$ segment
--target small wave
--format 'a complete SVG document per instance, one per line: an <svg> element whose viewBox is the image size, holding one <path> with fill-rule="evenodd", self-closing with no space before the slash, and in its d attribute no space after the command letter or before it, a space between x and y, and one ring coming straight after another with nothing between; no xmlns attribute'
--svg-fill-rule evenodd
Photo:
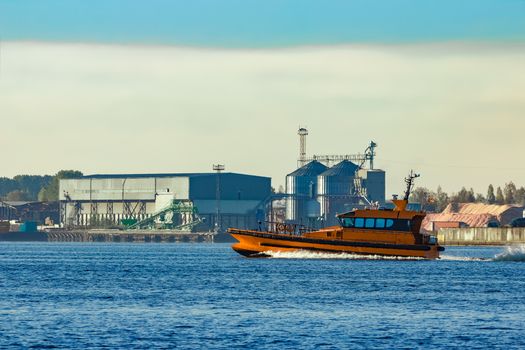
<svg viewBox="0 0 525 350"><path fill-rule="evenodd" d="M525 246L521 245L523 246L512 246L506 247L504 252L496 255L492 260L495 261L506 261L525 262Z"/></svg>
<svg viewBox="0 0 525 350"><path fill-rule="evenodd" d="M482 258L474 257L457 256L441 255L440 258L440 260L451 261L490 261L491 259Z"/></svg>
<svg viewBox="0 0 525 350"><path fill-rule="evenodd" d="M425 260L424 258L414 257L388 256L374 255L370 255L347 253L337 253L319 252L315 252L303 250L288 252L280 252L268 251L264 252L264 254L277 259L328 259L361 260Z"/></svg>

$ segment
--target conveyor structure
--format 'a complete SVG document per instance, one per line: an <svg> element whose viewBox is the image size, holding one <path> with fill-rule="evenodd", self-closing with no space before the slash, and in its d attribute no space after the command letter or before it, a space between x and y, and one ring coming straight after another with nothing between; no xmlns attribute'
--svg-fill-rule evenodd
<svg viewBox="0 0 525 350"><path fill-rule="evenodd" d="M166 229L184 231L190 231L197 225L203 222L203 220L198 214L198 210L190 200L173 200L168 206L145 219L134 222L127 222L130 224L127 227L128 230L137 229Z"/></svg>

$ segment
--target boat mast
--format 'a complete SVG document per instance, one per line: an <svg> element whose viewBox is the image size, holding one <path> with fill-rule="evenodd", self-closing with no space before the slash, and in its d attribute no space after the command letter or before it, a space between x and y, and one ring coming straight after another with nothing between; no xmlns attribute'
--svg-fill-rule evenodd
<svg viewBox="0 0 525 350"><path fill-rule="evenodd" d="M420 174L416 174L413 170L411 170L408 177L404 179L407 185L407 188L405 194L404 200L407 201L408 201L414 184L414 180L419 177L420 177Z"/></svg>

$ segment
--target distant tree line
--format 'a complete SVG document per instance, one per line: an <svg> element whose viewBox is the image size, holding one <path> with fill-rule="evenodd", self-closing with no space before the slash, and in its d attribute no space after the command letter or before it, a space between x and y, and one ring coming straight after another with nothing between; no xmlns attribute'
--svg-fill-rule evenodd
<svg viewBox="0 0 525 350"><path fill-rule="evenodd" d="M78 178L83 176L82 172L74 170L62 170L53 176L49 175L18 175L12 178L0 177L0 199L7 201L56 201L59 197L59 179Z"/></svg>
<svg viewBox="0 0 525 350"><path fill-rule="evenodd" d="M465 186L457 193L448 194L439 186L435 192L423 187L416 188L411 194L410 201L414 203L419 203L424 210L435 212L442 212L450 203L473 203L496 204L502 205L505 204L525 206L525 187L518 188L513 182L508 182L503 188L499 186L495 189L491 183L488 187L486 195L480 193L476 193L471 187L468 191Z"/></svg>

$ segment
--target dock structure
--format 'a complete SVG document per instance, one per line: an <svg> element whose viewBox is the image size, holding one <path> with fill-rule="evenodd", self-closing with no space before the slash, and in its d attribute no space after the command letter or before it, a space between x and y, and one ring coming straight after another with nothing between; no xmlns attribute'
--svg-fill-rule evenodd
<svg viewBox="0 0 525 350"><path fill-rule="evenodd" d="M183 242L206 242L210 243L214 242L215 232L194 232L167 230L128 230L106 229L76 230L61 230L49 230L47 233L47 240L50 242L137 242L164 242L168 243Z"/></svg>

